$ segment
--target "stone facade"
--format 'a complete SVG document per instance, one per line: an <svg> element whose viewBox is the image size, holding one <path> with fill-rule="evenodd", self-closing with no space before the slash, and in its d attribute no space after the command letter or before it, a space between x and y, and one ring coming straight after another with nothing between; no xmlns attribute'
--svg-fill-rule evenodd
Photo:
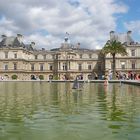
<svg viewBox="0 0 140 140"><path fill-rule="evenodd" d="M127 73L128 72L132 71L132 72L140 74L140 44L136 42L135 43L131 36L131 31L129 31L126 33L120 34L116 33L113 31L111 31L110 34L110 40L115 40L119 41L125 45L123 46L125 46L128 53L128 55L126 56L117 55L116 58L116 71L119 71ZM112 69L112 57L109 53L106 57L105 62L105 68L106 72L107 72Z"/></svg>
<svg viewBox="0 0 140 140"><path fill-rule="evenodd" d="M73 80L77 76L81 76L84 80L93 79L101 79L104 74L112 69L112 57L109 53L106 57L100 55L100 50L93 50L80 47L80 43L76 44L77 45L72 45L67 37L64 39L64 43L61 44L60 47L49 50L45 50L44 48L40 49L36 49L34 41L29 44L23 44L23 36L19 34L15 37L8 37L2 34L2 38L0 42L0 78L8 80L15 79L23 80L40 79L49 80L53 79L66 80ZM140 43L134 42L131 36L131 30L126 33L122 34L115 33L114 31L110 31L110 40L114 39L123 43L129 55L125 56L117 55L116 58L116 70L126 73L130 71L140 74Z"/></svg>
<svg viewBox="0 0 140 140"><path fill-rule="evenodd" d="M49 50L41 49L36 49L34 41L30 44L24 44L22 41L22 35L19 34L15 37L8 37L2 34L2 38L0 44L0 75L2 79L10 80L13 79L25 80L38 79L50 80L53 79L61 79L59 80L67 79L72 80L70 79L75 79L76 76L80 75L85 80L92 79L96 79L97 76L101 76L104 72L104 68L103 57L100 56L100 50L92 50L88 49L80 48L80 43L73 45L69 43L68 38L65 38L65 42L61 44L61 46L55 49Z"/></svg>

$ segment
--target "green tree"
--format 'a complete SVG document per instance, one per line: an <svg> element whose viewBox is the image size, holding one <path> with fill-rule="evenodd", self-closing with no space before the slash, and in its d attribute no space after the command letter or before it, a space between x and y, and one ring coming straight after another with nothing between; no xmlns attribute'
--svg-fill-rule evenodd
<svg viewBox="0 0 140 140"><path fill-rule="evenodd" d="M42 80L44 80L44 76L43 75L39 75L39 79Z"/></svg>
<svg viewBox="0 0 140 140"><path fill-rule="evenodd" d="M113 63L112 62L113 68L113 79L115 79L116 69L116 56L117 54L121 54L122 56L127 55L126 47L120 42L119 42L115 40L111 41L108 41L102 49L101 52L106 55L110 53L112 55Z"/></svg>
<svg viewBox="0 0 140 140"><path fill-rule="evenodd" d="M17 75L13 75L11 76L13 80L15 80L19 77Z"/></svg>

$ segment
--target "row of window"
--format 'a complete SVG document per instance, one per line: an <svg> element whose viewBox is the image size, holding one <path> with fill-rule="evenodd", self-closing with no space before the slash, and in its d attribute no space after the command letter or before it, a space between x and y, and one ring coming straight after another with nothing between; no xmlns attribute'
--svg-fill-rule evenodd
<svg viewBox="0 0 140 140"><path fill-rule="evenodd" d="M136 66L135 62L132 62L131 64L131 68L134 69L136 68ZM125 69L126 68L126 64L125 63L121 63L121 69Z"/></svg>
<svg viewBox="0 0 140 140"><path fill-rule="evenodd" d="M5 52L5 58L8 58L8 52ZM17 58L17 53L14 53L14 58Z"/></svg>
<svg viewBox="0 0 140 140"><path fill-rule="evenodd" d="M5 58L8 58L8 52L5 52ZM70 58L68 59L73 58L75 57L73 56L68 55L67 58ZM47 56L48 55L43 55L43 59L46 60ZM17 58L17 53L14 53L14 58ZM83 58L83 54L78 55L81 57L79 58ZM92 58L92 54L89 54L89 58ZM35 59L38 59L38 55L35 55ZM62 56L57 57L60 59L61 57ZM55 57L55 56L54 55L54 57Z"/></svg>
<svg viewBox="0 0 140 140"><path fill-rule="evenodd" d="M4 70L8 70L8 64L4 64ZM16 69L17 71L17 64L16 63L12 64L15 66L13 66L15 71Z"/></svg>
<svg viewBox="0 0 140 140"><path fill-rule="evenodd" d="M136 57L136 51L137 50L134 49L130 50L130 56L134 57L135 55Z"/></svg>
<svg viewBox="0 0 140 140"><path fill-rule="evenodd" d="M65 63L63 65L63 70L67 70L71 68ZM126 66L125 62L122 62L121 65L121 69L125 69L126 67ZM136 68L136 63L134 62L131 63L131 68L134 69ZM44 69L44 64L40 64L40 71L43 71ZM81 71L82 71L82 64L78 64L78 70ZM33 64L31 64L31 70L34 71L35 69L35 65ZM17 70L17 65L15 62L13 65L14 70ZM4 70L8 70L8 64L5 64L4 66ZM49 66L49 70L53 70L53 64L50 64ZM92 66L90 65L88 65L88 70L91 70L92 68ZM111 69L113 69L113 65L111 62ZM60 71L60 66L59 69Z"/></svg>
<svg viewBox="0 0 140 140"><path fill-rule="evenodd" d="M69 64L65 63L63 63L63 67L62 65L63 70L67 70L70 69L70 62ZM44 64L40 64L40 71L43 71L44 69ZM31 70L34 71L35 69L35 64L31 64ZM81 71L82 69L82 64L78 64L78 70ZM17 70L17 63L15 63L13 64L14 70ZM8 70L8 64L4 64L4 70ZM49 64L49 70L53 70L53 64ZM90 65L88 65L88 70L91 70L92 68L92 66ZM59 66L59 71L60 69L60 64Z"/></svg>
<svg viewBox="0 0 140 140"><path fill-rule="evenodd" d="M132 69L136 69L136 62L132 61L131 63L131 67ZM121 62L121 69L126 69L126 63L125 62ZM113 69L113 63L111 63L111 69Z"/></svg>
<svg viewBox="0 0 140 140"><path fill-rule="evenodd" d="M70 68L70 63L66 64L68 63L63 63L62 69L65 70L71 69ZM42 64L40 64L40 71L43 71L44 69L44 65ZM82 64L78 64L78 70L81 71L82 69ZM53 70L53 64L49 64L49 70ZM31 64L31 70L34 71L35 70L34 65L35 64ZM88 65L88 70L91 70L92 69L92 65ZM59 68L58 68L60 71L61 67L60 69L60 65L59 63Z"/></svg>
<svg viewBox="0 0 140 140"><path fill-rule="evenodd" d="M131 50L131 56L135 56L135 50ZM5 52L5 58L8 58L8 52ZM17 56L17 53L14 53L14 57L16 60ZM43 59L46 60L46 55L43 55ZM35 59L38 59L38 55L35 55ZM92 56L93 55L89 54L89 58L92 58ZM82 58L82 56L84 55L80 54L80 58ZM67 57L70 58L70 56ZM73 59L73 56L72 57ZM59 56L59 58L60 58L60 57Z"/></svg>
<svg viewBox="0 0 140 140"><path fill-rule="evenodd" d="M135 56L135 50L131 50L131 56Z"/></svg>
<svg viewBox="0 0 140 140"><path fill-rule="evenodd" d="M73 56L68 55L67 58L68 59L73 59L75 57ZM61 59L61 56L55 57L57 56L53 56L54 59L58 58L56 59ZM43 55L43 59L45 60L47 58L46 55ZM83 55L81 54L78 56L81 58L83 58ZM35 55L35 59L38 59L38 55ZM89 54L89 58L92 58L92 56L93 55Z"/></svg>

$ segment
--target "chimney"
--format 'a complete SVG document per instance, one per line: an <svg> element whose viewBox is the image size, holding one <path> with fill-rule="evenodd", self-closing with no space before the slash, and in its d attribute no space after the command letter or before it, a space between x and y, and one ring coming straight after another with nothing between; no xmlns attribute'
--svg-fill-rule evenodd
<svg viewBox="0 0 140 140"><path fill-rule="evenodd" d="M68 41L68 37L64 37L66 38L64 39L66 44Z"/></svg>
<svg viewBox="0 0 140 140"><path fill-rule="evenodd" d="M17 34L17 38L20 43L22 43L23 39L23 36L21 34Z"/></svg>
<svg viewBox="0 0 140 140"><path fill-rule="evenodd" d="M110 40L114 40L115 38L115 31L110 31Z"/></svg>
<svg viewBox="0 0 140 140"><path fill-rule="evenodd" d="M128 31L127 34L127 36L131 36L132 32L133 31Z"/></svg>
<svg viewBox="0 0 140 140"><path fill-rule="evenodd" d="M31 42L31 47L34 48L35 48L35 42Z"/></svg>
<svg viewBox="0 0 140 140"><path fill-rule="evenodd" d="M76 46L77 49L81 48L80 47L80 43L78 42Z"/></svg>
<svg viewBox="0 0 140 140"><path fill-rule="evenodd" d="M127 43L128 45L132 45L134 43L131 38L131 33L133 32L129 30L128 32L127 30L127 37L126 35L127 39Z"/></svg>
<svg viewBox="0 0 140 140"><path fill-rule="evenodd" d="M1 35L2 40L6 38L8 36L4 35Z"/></svg>

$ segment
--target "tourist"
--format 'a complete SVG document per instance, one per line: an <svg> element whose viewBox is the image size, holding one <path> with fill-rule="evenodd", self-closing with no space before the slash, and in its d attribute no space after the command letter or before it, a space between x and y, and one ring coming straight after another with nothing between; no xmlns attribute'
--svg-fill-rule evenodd
<svg viewBox="0 0 140 140"><path fill-rule="evenodd" d="M112 80L113 74L111 70L109 73L109 80Z"/></svg>
<svg viewBox="0 0 140 140"><path fill-rule="evenodd" d="M107 86L108 84L108 75L105 76L104 86Z"/></svg>

